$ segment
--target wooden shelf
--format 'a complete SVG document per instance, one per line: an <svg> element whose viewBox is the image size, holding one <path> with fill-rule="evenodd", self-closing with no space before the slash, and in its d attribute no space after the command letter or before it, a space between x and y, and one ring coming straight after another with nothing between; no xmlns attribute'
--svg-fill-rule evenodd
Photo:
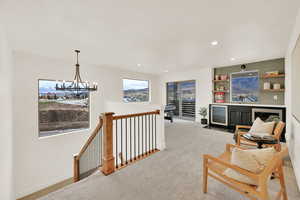
<svg viewBox="0 0 300 200"><path fill-rule="evenodd" d="M211 80L214 82L229 82L228 78L227 80Z"/></svg>
<svg viewBox="0 0 300 200"><path fill-rule="evenodd" d="M274 89L265 89L267 90L263 89L262 91L269 92L283 92L286 90L284 89L276 89L278 90Z"/></svg>
<svg viewBox="0 0 300 200"><path fill-rule="evenodd" d="M280 74L276 75L263 75L262 77L263 79L272 78L281 78L285 77L285 74Z"/></svg>
<svg viewBox="0 0 300 200"><path fill-rule="evenodd" d="M217 90L213 90L213 93L220 92L229 93L229 91L227 90L222 90L224 91L220 90L222 91Z"/></svg>

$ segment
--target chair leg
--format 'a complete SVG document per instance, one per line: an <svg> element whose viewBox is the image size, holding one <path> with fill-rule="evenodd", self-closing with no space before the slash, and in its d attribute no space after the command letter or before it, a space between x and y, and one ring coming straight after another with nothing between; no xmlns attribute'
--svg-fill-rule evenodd
<svg viewBox="0 0 300 200"><path fill-rule="evenodd" d="M281 185L281 189L283 198L283 200L288 200L286 189L284 177L283 168L281 163L278 170L280 185Z"/></svg>
<svg viewBox="0 0 300 200"><path fill-rule="evenodd" d="M203 164L203 193L207 193L208 188L207 183L208 185L207 181L208 183L208 169L207 164L208 160L205 158L204 157Z"/></svg>
<svg viewBox="0 0 300 200"><path fill-rule="evenodd" d="M236 145L240 146L240 137L241 137L238 131L237 133L237 138Z"/></svg>
<svg viewBox="0 0 300 200"><path fill-rule="evenodd" d="M265 183L261 186L260 190L261 188L261 196L260 194L261 198L259 199L264 200L270 200L269 197L267 184Z"/></svg>

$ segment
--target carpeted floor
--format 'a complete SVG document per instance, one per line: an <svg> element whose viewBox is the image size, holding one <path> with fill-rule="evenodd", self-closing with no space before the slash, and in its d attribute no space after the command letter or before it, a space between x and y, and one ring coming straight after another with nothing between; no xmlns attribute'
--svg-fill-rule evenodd
<svg viewBox="0 0 300 200"><path fill-rule="evenodd" d="M212 200L235 200L246 199L234 191L213 179L209 179L207 195L202 193L202 154L207 153L217 155L225 150L225 143L233 143L232 134L208 129L202 129L199 124L185 121L176 121L174 124L166 123L166 136L167 148L165 151L159 152L144 160L140 161L117 172L109 176L104 176L100 173L97 173L84 180L66 187L40 199L45 200L121 200ZM289 165L285 167L285 178L286 178L289 200L300 199L300 194L298 190L292 169ZM273 193L278 190L277 184L277 180L270 180L270 192Z"/></svg>

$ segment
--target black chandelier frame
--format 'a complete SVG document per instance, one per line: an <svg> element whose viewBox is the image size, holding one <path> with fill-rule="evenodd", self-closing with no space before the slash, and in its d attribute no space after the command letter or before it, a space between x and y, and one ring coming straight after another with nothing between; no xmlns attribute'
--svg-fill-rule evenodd
<svg viewBox="0 0 300 200"><path fill-rule="evenodd" d="M69 86L67 86L65 81L63 81L63 83L59 85L57 82L56 86L56 90L63 91L74 91L78 92L83 91L81 92L87 91L91 92L93 91L97 91L98 87L98 85L95 81L91 86L89 82L88 81L84 82L83 82L80 75L80 67L78 58L79 56L80 50L75 50L76 55L77 59L77 62L75 66L76 68L75 76L72 82Z"/></svg>

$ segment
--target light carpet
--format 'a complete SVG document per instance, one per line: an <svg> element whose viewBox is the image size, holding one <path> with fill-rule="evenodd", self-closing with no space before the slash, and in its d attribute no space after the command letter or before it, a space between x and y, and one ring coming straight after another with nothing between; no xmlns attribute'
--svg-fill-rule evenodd
<svg viewBox="0 0 300 200"><path fill-rule="evenodd" d="M174 124L166 123L166 137L167 149L116 172L108 176L104 176L100 173L95 174L86 179L43 197L42 200L120 200L223 200L234 200L247 199L237 192L213 179L209 178L207 195L202 193L202 154L208 154L217 155L224 152L226 143L233 143L232 134L213 130L203 129L199 124L186 121L176 121ZM300 199L300 196L291 166L289 164L284 168L289 200ZM273 196L278 190L278 184L277 180L270 180L270 192Z"/></svg>

